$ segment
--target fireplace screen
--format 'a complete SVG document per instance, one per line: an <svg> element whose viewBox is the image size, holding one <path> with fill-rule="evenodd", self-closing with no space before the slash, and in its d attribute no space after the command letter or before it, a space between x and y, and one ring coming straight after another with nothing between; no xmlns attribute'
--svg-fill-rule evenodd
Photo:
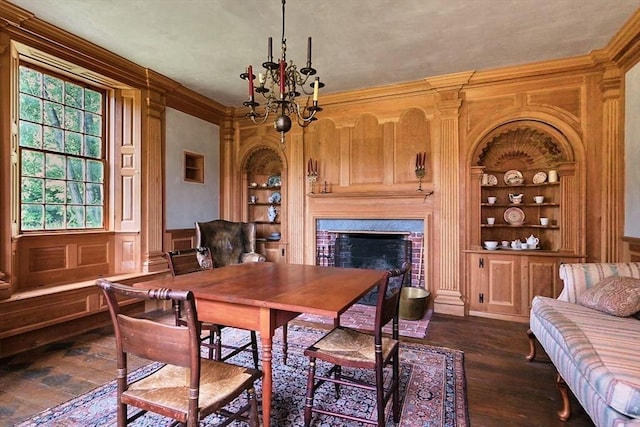
<svg viewBox="0 0 640 427"><path fill-rule="evenodd" d="M375 269L382 270L387 270L400 267L405 261L411 263L411 242L404 235L382 234L351 233L347 234L341 234L335 239L334 262L335 267ZM375 306L377 298L377 290L374 289L358 302ZM394 277L390 279L389 290L400 286L400 277Z"/></svg>

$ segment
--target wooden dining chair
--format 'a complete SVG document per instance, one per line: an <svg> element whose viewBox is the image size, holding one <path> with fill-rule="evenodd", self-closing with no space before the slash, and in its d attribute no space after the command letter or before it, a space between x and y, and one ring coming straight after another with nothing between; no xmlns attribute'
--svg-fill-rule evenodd
<svg viewBox="0 0 640 427"><path fill-rule="evenodd" d="M209 359L213 359L225 361L238 354L243 351L251 350L255 369L259 369L259 357L256 331L250 331L250 337L249 341L236 345L224 344L222 338L222 330L226 327L223 325L219 325L206 322L200 322L201 330L205 332L202 338L202 346L207 349ZM209 248L205 247L192 248L167 252L166 256L168 260L170 270L173 276L191 273L198 271L213 269L213 264ZM181 303L178 301L173 301L173 307L176 326L185 326L185 320L182 314ZM223 355L223 348L232 350Z"/></svg>
<svg viewBox="0 0 640 427"><path fill-rule="evenodd" d="M201 419L215 412L233 420L243 420L253 427L260 426L254 384L263 374L258 370L200 357L200 324L198 320L194 297L191 291L176 291L168 289L142 289L111 282L100 278L96 283L103 291L114 328L117 353L117 423L119 427L125 426L149 411L167 417L191 427L198 426ZM177 326L152 319L132 317L121 312L120 302L133 300L176 300L182 302L186 326ZM146 377L135 380L129 378L127 359L130 354L165 365ZM127 405L142 409L128 418ZM240 407L232 412L229 407L231 402ZM246 393L246 403L241 396Z"/></svg>
<svg viewBox="0 0 640 427"><path fill-rule="evenodd" d="M341 326L336 327L305 350L304 354L309 358L307 385L304 413L304 427L310 426L313 412L379 426L385 426L385 408L388 401L392 398L393 421L397 423L400 415L399 396L399 350L398 311L401 288L405 283L405 277L411 267L408 263L404 263L401 268L394 269L387 272L384 279L378 286L378 292L373 334ZM376 393L377 416L374 421L363 414L349 414L337 411L337 406L332 407L330 402L324 402L323 406L314 406L314 396L317 388L326 383L334 383L336 397L340 397L340 386L354 387L371 391ZM374 375L372 382L356 378L354 370L371 370ZM331 367L321 374L317 374L318 360L330 363ZM392 337L383 336L382 328L392 320ZM389 277L401 277L399 286L389 290ZM390 380L385 387L385 367L391 365Z"/></svg>

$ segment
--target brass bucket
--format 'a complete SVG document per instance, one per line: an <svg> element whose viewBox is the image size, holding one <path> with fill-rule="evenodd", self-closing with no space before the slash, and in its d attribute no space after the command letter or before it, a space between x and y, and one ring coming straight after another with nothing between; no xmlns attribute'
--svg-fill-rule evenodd
<svg viewBox="0 0 640 427"><path fill-rule="evenodd" d="M420 320L424 315L426 304L430 293L423 288L415 287L403 287L401 291L399 310L399 318L406 320Z"/></svg>

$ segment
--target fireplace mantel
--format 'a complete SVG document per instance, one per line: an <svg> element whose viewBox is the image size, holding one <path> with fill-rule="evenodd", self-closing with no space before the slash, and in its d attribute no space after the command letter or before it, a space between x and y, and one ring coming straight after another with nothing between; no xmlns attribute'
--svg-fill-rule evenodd
<svg viewBox="0 0 640 427"><path fill-rule="evenodd" d="M311 198L371 198L375 199L380 198L416 198L418 199L432 196L434 192L430 190L428 191L423 191L404 192L392 191L364 192L339 192L317 193L308 193L307 196Z"/></svg>

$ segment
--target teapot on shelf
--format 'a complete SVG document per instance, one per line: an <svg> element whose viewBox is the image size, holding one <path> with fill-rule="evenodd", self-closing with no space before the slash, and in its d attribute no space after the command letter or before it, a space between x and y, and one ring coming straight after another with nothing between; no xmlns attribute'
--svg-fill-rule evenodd
<svg viewBox="0 0 640 427"><path fill-rule="evenodd" d="M535 248L537 247L539 243L539 239L534 236L535 235L530 235L526 240L527 245L531 248Z"/></svg>
<svg viewBox="0 0 640 427"><path fill-rule="evenodd" d="M522 200L524 195L521 193L517 194L513 193L509 193L509 200L514 204L520 204Z"/></svg>

